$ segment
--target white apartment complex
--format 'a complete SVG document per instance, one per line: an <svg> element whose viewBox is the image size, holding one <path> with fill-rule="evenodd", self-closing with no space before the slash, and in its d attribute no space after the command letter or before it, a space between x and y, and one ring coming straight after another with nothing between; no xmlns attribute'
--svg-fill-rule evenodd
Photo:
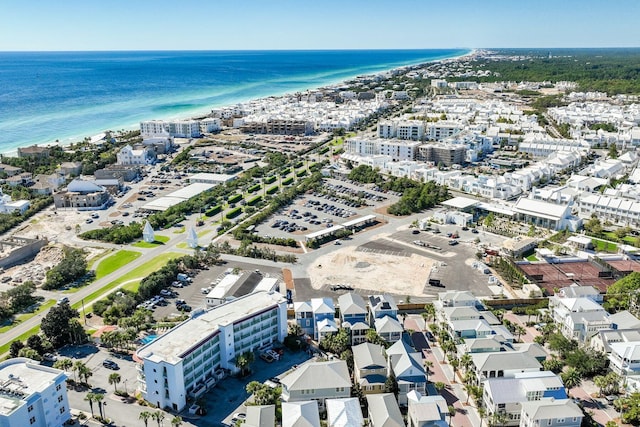
<svg viewBox="0 0 640 427"><path fill-rule="evenodd" d="M416 158L417 150L421 143L417 141L409 141L394 139L374 139L370 140L361 138L350 138L345 141L344 146L345 152L349 154L354 154L367 156L378 155L389 156L392 161L402 161L413 160Z"/></svg>
<svg viewBox="0 0 640 427"><path fill-rule="evenodd" d="M201 136L200 121L196 120L181 120L173 121L152 120L148 121L144 121L140 123L141 135L155 135L168 133L171 137L188 138L197 137Z"/></svg>
<svg viewBox="0 0 640 427"><path fill-rule="evenodd" d="M13 358L0 363L0 426L7 427L58 427L64 425L71 417L69 404L67 396L66 375L63 371L42 365L30 359L24 358Z"/></svg>
<svg viewBox="0 0 640 427"><path fill-rule="evenodd" d="M220 378L224 375L223 370L236 371L235 360L237 356L247 351L254 351L259 348L284 339L287 332L287 317L286 300L281 294L273 292L255 292L220 305L206 311L195 312L193 316L137 351L136 358L143 363L138 366L139 388L144 398L151 403L161 408L167 407L180 412L185 406L188 396L199 397Z"/></svg>

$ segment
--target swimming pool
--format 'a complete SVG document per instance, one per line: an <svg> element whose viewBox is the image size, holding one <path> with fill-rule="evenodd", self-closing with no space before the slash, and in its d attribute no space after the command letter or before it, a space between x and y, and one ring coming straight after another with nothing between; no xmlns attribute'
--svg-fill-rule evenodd
<svg viewBox="0 0 640 427"><path fill-rule="evenodd" d="M153 341L157 338L157 335L149 335L142 338L141 337L140 342L144 345L148 344Z"/></svg>

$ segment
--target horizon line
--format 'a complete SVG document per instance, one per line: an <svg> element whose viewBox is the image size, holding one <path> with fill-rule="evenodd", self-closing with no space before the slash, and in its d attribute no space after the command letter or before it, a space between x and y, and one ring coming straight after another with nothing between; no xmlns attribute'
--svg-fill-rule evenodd
<svg viewBox="0 0 640 427"><path fill-rule="evenodd" d="M280 49L276 48L262 49L249 48L235 49L106 49L86 50L82 49L62 50L0 50L0 53L77 53L100 52L317 52L340 51L418 51L441 50L477 50L481 49L524 50L540 49L549 50L576 49L640 49L640 46L600 46L562 47L547 47L543 46L533 47L465 47L411 48L314 48Z"/></svg>

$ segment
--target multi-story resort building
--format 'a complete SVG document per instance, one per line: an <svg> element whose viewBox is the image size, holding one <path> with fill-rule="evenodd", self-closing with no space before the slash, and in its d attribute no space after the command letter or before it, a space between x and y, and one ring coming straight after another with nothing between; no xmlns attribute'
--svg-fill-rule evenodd
<svg viewBox="0 0 640 427"><path fill-rule="evenodd" d="M0 363L0 426L13 427L58 427L63 425L70 419L71 415L67 396L66 375L63 371L42 365L30 359L24 358L13 358Z"/></svg>
<svg viewBox="0 0 640 427"><path fill-rule="evenodd" d="M263 291L250 294L220 305L206 311L194 312L193 317L178 325L152 342L140 348L136 354L136 359L141 363L138 367L138 375L139 387L143 397L151 403L161 408L167 407L180 412L185 406L188 395L195 398L203 394L225 375L225 371L236 371L235 361L237 356L247 351L252 351L267 346L276 341L282 341L287 334L287 321L286 300L280 293Z"/></svg>

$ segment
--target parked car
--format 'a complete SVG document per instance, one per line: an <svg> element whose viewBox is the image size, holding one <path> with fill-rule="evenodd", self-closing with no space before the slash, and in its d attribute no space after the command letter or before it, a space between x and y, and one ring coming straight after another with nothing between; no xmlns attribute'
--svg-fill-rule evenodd
<svg viewBox="0 0 640 427"><path fill-rule="evenodd" d="M105 359L103 362L103 366L109 369L115 370L119 369L119 367L117 363L109 359Z"/></svg>
<svg viewBox="0 0 640 427"><path fill-rule="evenodd" d="M260 358L269 363L272 363L274 360L274 358L270 355L266 353L261 353L260 356Z"/></svg>
<svg viewBox="0 0 640 427"><path fill-rule="evenodd" d="M50 362L55 362L57 361L57 357L54 354L50 353L45 353L43 356L43 360Z"/></svg>

